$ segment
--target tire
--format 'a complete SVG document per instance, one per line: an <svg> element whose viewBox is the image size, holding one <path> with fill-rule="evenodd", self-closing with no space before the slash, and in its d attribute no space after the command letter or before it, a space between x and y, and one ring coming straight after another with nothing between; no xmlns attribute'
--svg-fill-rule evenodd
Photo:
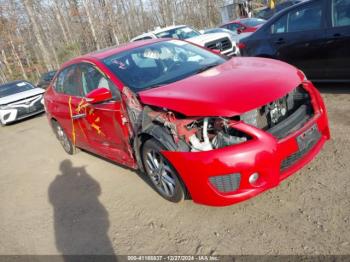
<svg viewBox="0 0 350 262"><path fill-rule="evenodd" d="M167 159L159 152L166 149L161 143L156 140L152 138L146 141L143 146L141 150L141 154L145 172L151 181L155 189L161 196L167 200L172 202L177 203L185 199L187 192L186 188L183 183L178 176L177 172Z"/></svg>
<svg viewBox="0 0 350 262"><path fill-rule="evenodd" d="M63 129L56 121L52 121L52 125L57 138L60 142L62 146L66 153L70 154L68 155L73 155L75 152L75 148L71 142L67 135Z"/></svg>

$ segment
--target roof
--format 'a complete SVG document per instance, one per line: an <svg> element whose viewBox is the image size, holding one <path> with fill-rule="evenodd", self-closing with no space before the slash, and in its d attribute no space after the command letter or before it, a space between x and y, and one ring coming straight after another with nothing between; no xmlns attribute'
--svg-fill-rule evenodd
<svg viewBox="0 0 350 262"><path fill-rule="evenodd" d="M148 39L150 40L145 40L125 43L118 46L114 46L92 52L72 59L64 63L62 66L63 67L72 63L76 61L87 59L93 59L102 60L109 56L129 50L140 47L146 45L158 42L164 41L167 39Z"/></svg>

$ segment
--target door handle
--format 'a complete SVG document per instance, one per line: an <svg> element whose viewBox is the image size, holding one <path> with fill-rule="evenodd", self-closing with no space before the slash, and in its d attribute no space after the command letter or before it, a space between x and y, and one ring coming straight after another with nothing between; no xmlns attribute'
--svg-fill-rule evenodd
<svg viewBox="0 0 350 262"><path fill-rule="evenodd" d="M84 112L83 114L79 114L75 115L72 116L72 119L75 120L82 118L85 118L86 116L86 115Z"/></svg>
<svg viewBox="0 0 350 262"><path fill-rule="evenodd" d="M333 35L334 38L338 38L342 36L340 33L336 33Z"/></svg>
<svg viewBox="0 0 350 262"><path fill-rule="evenodd" d="M280 38L274 42L279 45L286 43L284 42L286 41L282 38Z"/></svg>

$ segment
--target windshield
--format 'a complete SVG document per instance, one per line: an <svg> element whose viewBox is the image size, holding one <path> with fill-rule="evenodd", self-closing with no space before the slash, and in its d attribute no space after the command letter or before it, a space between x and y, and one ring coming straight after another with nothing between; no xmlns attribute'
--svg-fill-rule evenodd
<svg viewBox="0 0 350 262"><path fill-rule="evenodd" d="M103 61L110 70L127 86L136 92L170 83L181 80L211 67L224 63L226 60L220 56L201 48L185 42L177 40L169 40L147 45L133 49L108 57Z"/></svg>
<svg viewBox="0 0 350 262"><path fill-rule="evenodd" d="M0 98L12 95L18 93L33 89L35 88L30 84L27 82L15 82L17 83L13 83L5 84L0 86Z"/></svg>
<svg viewBox="0 0 350 262"><path fill-rule="evenodd" d="M255 18L251 19L247 19L241 22L243 23L243 24L247 26L252 27L265 23L265 20L263 19L258 18L254 19Z"/></svg>
<svg viewBox="0 0 350 262"><path fill-rule="evenodd" d="M199 32L189 27L179 27L181 28L176 28L165 31L155 34L158 38L168 38L181 39L181 40L190 38L195 37L201 35Z"/></svg>

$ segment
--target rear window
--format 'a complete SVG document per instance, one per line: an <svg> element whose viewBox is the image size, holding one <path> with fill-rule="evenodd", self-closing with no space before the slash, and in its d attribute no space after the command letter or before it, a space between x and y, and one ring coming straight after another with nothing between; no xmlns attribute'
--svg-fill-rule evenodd
<svg viewBox="0 0 350 262"><path fill-rule="evenodd" d="M249 27L253 27L264 23L266 21L263 19L249 19L242 21L243 24Z"/></svg>
<svg viewBox="0 0 350 262"><path fill-rule="evenodd" d="M5 84L0 86L0 98L12 95L30 90L35 88L34 86L27 82L16 82L18 83L13 83Z"/></svg>

